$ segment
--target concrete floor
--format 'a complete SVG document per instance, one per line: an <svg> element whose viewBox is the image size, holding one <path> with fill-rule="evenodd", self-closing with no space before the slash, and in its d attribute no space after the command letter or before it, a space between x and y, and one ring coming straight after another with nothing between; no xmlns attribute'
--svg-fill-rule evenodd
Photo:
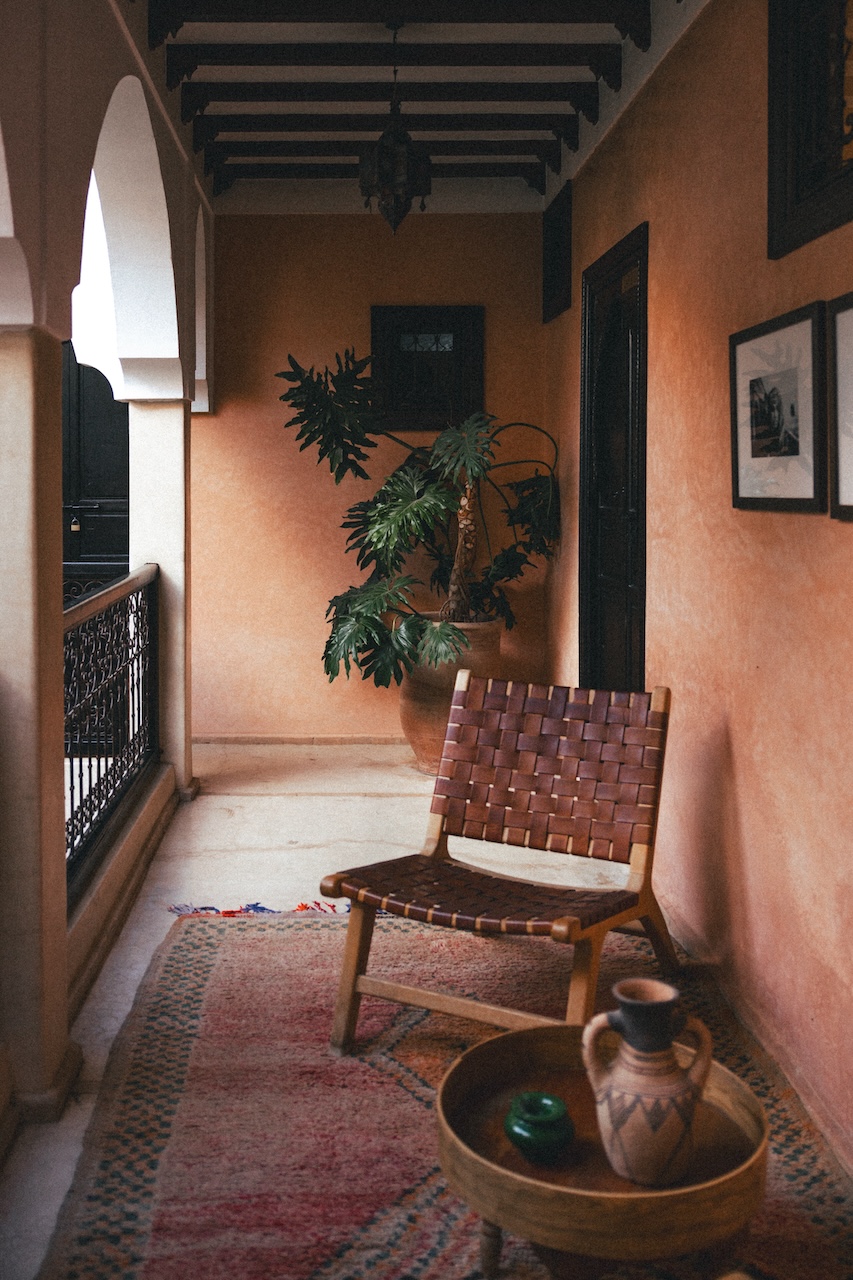
<svg viewBox="0 0 853 1280"><path fill-rule="evenodd" d="M32 1280L41 1264L63 1199L71 1181L111 1044L128 1012L151 957L176 918L173 908L213 907L226 911L253 903L282 912L318 899L321 876L338 869L418 850L424 834L433 779L417 772L411 752L404 746L288 746L196 744L193 767L202 787L195 801L180 806L156 854L140 894L122 932L71 1032L84 1051L84 1069L62 1119L54 1124L25 1126L0 1173L0 1280ZM624 869L551 855L528 855L526 851L495 849L457 841L458 851L490 868L512 873L555 882L565 879L570 862L572 883L611 884L624 877Z"/></svg>

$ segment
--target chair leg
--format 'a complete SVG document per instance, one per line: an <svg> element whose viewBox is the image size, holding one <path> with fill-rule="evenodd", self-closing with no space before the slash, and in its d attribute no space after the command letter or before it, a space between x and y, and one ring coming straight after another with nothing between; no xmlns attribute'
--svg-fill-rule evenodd
<svg viewBox="0 0 853 1280"><path fill-rule="evenodd" d="M661 970L665 977L673 977L680 971L680 964L665 921L657 901L652 897L646 913L640 917L640 921L651 944Z"/></svg>
<svg viewBox="0 0 853 1280"><path fill-rule="evenodd" d="M566 1014L566 1022L571 1025L584 1026L592 1016L595 999L601 952L605 935L601 935L583 939L575 943Z"/></svg>
<svg viewBox="0 0 853 1280"><path fill-rule="evenodd" d="M361 999L360 993L356 990L357 979L366 971L375 920L375 908L352 902L347 932L342 969L330 1040L331 1048L343 1055L351 1050Z"/></svg>

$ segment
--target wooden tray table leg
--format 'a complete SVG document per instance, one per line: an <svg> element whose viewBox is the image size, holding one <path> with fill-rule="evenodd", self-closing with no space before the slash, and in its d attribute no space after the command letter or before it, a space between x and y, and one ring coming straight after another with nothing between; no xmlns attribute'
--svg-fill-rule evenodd
<svg viewBox="0 0 853 1280"><path fill-rule="evenodd" d="M618 1263L613 1261L560 1251L532 1243L533 1252L545 1266L553 1280L601 1280L605 1274L609 1274Z"/></svg>
<svg viewBox="0 0 853 1280"><path fill-rule="evenodd" d="M495 1280L499 1273L499 1267L502 1244L502 1231L500 1227L484 1219L481 1224L480 1250L481 1270L485 1280Z"/></svg>

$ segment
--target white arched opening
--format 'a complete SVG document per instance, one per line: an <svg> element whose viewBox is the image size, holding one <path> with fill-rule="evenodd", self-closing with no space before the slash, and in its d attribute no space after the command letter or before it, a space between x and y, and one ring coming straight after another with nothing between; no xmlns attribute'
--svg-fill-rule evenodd
<svg viewBox="0 0 853 1280"><path fill-rule="evenodd" d="M16 908L0 942L0 973L6 999L0 1012L0 1131L12 1087L18 1114L56 1119L81 1060L69 1038L68 974L81 982L141 870L145 842L134 816L133 838L119 843L99 874L98 889L69 921L66 908L65 824L60 781L63 773L62 574L62 455L60 423L61 340L45 321L45 296L65 278L59 252L43 260L48 275L35 292L17 232L22 232L19 199L31 210L48 210L42 231L52 251L80 236L78 182L89 175L70 166L66 205L53 200L61 191L35 156L28 172L9 170L0 144L0 452L4 459L0 487L0 533L4 554L0 601L0 704L4 765L0 798L1 889ZM81 258L81 287L71 306L77 313L81 359L104 371L130 405L130 566L153 560L160 565L159 664L161 767L133 808L159 821L177 785L186 793L191 782L188 595L188 402L193 370L184 379L179 356L177 296L166 194L151 120L141 82L131 76L118 83L110 100L95 153ZM39 79L34 82L47 111L80 112L80 129L89 124L76 95ZM176 208L187 207L186 170L176 164L168 193ZM183 254L192 261L192 229Z"/></svg>
<svg viewBox="0 0 853 1280"><path fill-rule="evenodd" d="M31 325L34 321L32 293L29 271L24 253L15 233L10 187L8 178L2 131L0 129L0 325Z"/></svg>
<svg viewBox="0 0 853 1280"><path fill-rule="evenodd" d="M157 149L141 81L129 75L120 81L113 93L100 134L93 167L106 244L115 321L116 351L123 377L122 398L130 400L183 399L184 382L179 355L176 295L168 212ZM109 375L101 362L96 365Z"/></svg>
<svg viewBox="0 0 853 1280"><path fill-rule="evenodd" d="M191 782L189 636L189 500L188 485L189 403L195 370L184 372L180 359L176 283L167 200L156 141L142 83L129 75L118 82L109 103L96 147L85 220L80 282L72 298L72 338L78 359L99 369L111 381L117 398L129 402L129 563L131 571L150 561L160 565L160 733L163 759L173 767L179 788L187 793Z"/></svg>
<svg viewBox="0 0 853 1280"><path fill-rule="evenodd" d="M80 281L72 293L72 341L76 358L80 364L93 366L109 380L116 400L124 397L124 376L119 358L114 299L108 249L102 209L95 174L91 172L84 223L80 273Z"/></svg>
<svg viewBox="0 0 853 1280"><path fill-rule="evenodd" d="M207 252L203 212L200 206L198 212L196 226L195 259L195 390L192 408L193 412L210 412L210 396L207 361L208 324L207 320L208 310Z"/></svg>

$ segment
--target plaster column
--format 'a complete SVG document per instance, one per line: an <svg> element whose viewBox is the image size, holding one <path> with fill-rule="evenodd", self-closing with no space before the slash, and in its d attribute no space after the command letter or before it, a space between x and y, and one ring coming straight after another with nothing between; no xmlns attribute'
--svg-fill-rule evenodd
<svg viewBox="0 0 853 1280"><path fill-rule="evenodd" d="M129 558L131 571L153 561L160 565L160 735L164 761L174 764L179 792L185 800L197 794L198 785L192 774L190 656L189 485L189 403L183 400L129 402L130 484L129 498L130 532Z"/></svg>
<svg viewBox="0 0 853 1280"><path fill-rule="evenodd" d="M24 1118L48 1120L58 1116L80 1063L80 1050L69 1041L67 1023L65 823L64 819L62 548L61 342L38 329L0 329L0 544L4 555L0 581L0 877L4 922L0 937L0 1038L5 1044L15 1101Z"/></svg>

